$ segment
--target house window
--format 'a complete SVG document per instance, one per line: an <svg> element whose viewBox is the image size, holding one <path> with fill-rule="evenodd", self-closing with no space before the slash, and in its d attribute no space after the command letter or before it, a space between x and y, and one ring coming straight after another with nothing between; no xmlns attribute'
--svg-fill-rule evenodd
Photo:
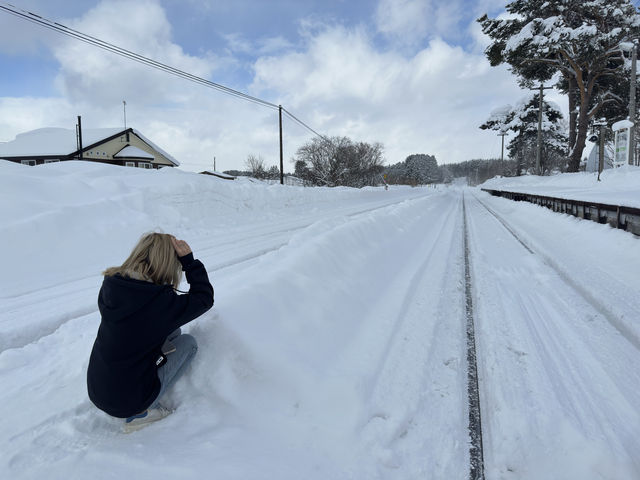
<svg viewBox="0 0 640 480"><path fill-rule="evenodd" d="M133 162L127 161L126 163L125 161L125 166L128 167L136 167L135 162Z"/></svg>
<svg viewBox="0 0 640 480"><path fill-rule="evenodd" d="M153 166L149 163L143 162L139 162L138 165L139 168L151 169L152 167Z"/></svg>
<svg viewBox="0 0 640 480"><path fill-rule="evenodd" d="M23 160L20 162L24 165L35 166L36 164L36 160Z"/></svg>
<svg viewBox="0 0 640 480"><path fill-rule="evenodd" d="M56 163L60 161L59 159L47 159L43 162L46 164L51 163Z"/></svg>

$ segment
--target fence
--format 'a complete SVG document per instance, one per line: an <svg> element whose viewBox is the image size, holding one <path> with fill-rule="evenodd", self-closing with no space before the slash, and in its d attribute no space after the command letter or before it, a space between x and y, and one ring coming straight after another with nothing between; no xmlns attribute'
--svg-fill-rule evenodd
<svg viewBox="0 0 640 480"><path fill-rule="evenodd" d="M580 200L573 200L525 193L486 189L481 189L494 196L502 197L517 201L525 201L549 208L555 212L565 213L583 219L591 220L603 224L608 224L613 227L627 231L636 235L640 236L640 208L598 203Z"/></svg>

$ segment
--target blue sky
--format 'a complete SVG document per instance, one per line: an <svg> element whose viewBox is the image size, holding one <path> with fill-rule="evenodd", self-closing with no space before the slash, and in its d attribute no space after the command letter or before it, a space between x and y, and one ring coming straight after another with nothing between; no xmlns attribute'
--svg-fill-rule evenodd
<svg viewBox="0 0 640 480"><path fill-rule="evenodd" d="M493 134L477 129L493 109L518 100L524 94L505 68L490 68L482 52L487 43L474 19L486 12L493 16L503 12L504 0L380 0L374 1L140 0L132 3L122 0L14 0L13 4L140 54L283 106L325 135L346 135L355 140L384 143L387 163L396 163L413 153L435 154L439 164L500 155L499 141ZM50 126L74 128L76 115L82 115L85 128L118 126L123 122L122 100L127 100L127 125L136 127L180 160L186 168L195 170L209 166L215 155L220 169L242 168L248 154L261 155L269 166L277 162L277 113L144 67L0 12L0 67L5 74L0 77L0 141L8 141L23 131ZM290 122L285 122L285 146L286 170L297 148L312 137L309 132ZM563 108L566 101L558 95L557 99Z"/></svg>

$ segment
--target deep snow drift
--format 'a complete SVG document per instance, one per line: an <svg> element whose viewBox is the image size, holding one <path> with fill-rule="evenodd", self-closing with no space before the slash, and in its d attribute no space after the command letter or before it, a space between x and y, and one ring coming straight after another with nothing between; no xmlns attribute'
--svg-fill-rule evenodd
<svg viewBox="0 0 640 480"><path fill-rule="evenodd" d="M536 207L490 197L475 189L448 188L334 189L268 186L243 180L232 182L175 170L148 171L77 162L28 167L0 161L0 233L4 241L0 261L8 268L0 286L0 418L0 473L3 478L236 478L241 479L466 478L468 470L463 232L462 204L466 204L474 294L487 478L630 478L639 477L640 385L640 333L636 313L640 308L638 240L629 234ZM176 412L161 422L128 436L120 433L120 422L93 408L85 393L86 364L99 321L96 300L103 268L121 263L142 233L157 229L185 238L208 269L216 291L216 306L185 329L198 339L200 349L192 367L166 399ZM636 171L612 172L628 179L610 182L619 193L625 184L628 202L640 203ZM556 179L537 179L538 188L547 189ZM575 176L587 195L586 176Z"/></svg>

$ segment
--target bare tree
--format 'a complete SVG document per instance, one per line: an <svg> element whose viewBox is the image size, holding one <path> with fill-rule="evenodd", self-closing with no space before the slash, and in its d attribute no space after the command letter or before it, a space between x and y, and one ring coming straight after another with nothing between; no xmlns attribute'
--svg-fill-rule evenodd
<svg viewBox="0 0 640 480"><path fill-rule="evenodd" d="M246 169L251 173L251 176L258 179L262 179L266 178L267 172L265 166L265 162L261 155L255 156L257 155L249 154L245 162Z"/></svg>
<svg viewBox="0 0 640 480"><path fill-rule="evenodd" d="M296 174L313 185L362 187L369 185L375 185L379 183L383 169L383 146L379 143L370 144L362 142L355 143L346 137L321 138L317 137L299 148L294 159L296 166Z"/></svg>

